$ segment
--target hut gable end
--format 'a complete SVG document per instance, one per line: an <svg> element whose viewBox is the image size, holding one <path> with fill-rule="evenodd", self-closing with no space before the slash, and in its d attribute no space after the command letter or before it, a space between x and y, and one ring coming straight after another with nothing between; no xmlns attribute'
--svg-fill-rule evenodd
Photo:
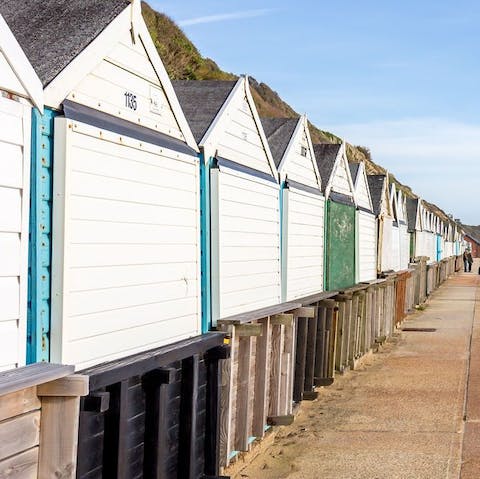
<svg viewBox="0 0 480 479"><path fill-rule="evenodd" d="M129 31L125 30L115 44L96 67L91 71L69 92L67 99L143 126L185 142L185 137L174 110L164 82L152 61L141 38L133 38Z"/></svg>
<svg viewBox="0 0 480 479"><path fill-rule="evenodd" d="M306 117L303 116L297 119L291 118L278 118L272 119L266 118L262 118L262 122L269 144L275 164L277 167L282 181L286 179L316 189L321 189L321 185L320 174L318 170L316 162L307 122Z"/></svg>
<svg viewBox="0 0 480 479"><path fill-rule="evenodd" d="M367 177L363 163L358 164L350 164L350 169L352 173L352 178L354 182L355 188L356 201L356 205L369 211L373 211L373 206L370 194Z"/></svg>

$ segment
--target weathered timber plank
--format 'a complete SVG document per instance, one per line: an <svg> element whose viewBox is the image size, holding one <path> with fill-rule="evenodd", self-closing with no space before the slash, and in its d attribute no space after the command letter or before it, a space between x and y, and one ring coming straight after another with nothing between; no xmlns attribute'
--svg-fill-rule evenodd
<svg viewBox="0 0 480 479"><path fill-rule="evenodd" d="M30 387L14 392L10 393L0 397L0 421L35 410L40 409L41 403L37 396L35 387Z"/></svg>
<svg viewBox="0 0 480 479"><path fill-rule="evenodd" d="M295 317L312 318L314 317L315 313L315 308L313 307L302 307L294 310L293 313Z"/></svg>
<svg viewBox="0 0 480 479"><path fill-rule="evenodd" d="M282 325L287 326L285 325L290 325L294 318L294 315L291 313L284 313L280 314L277 314L270 317L270 324L273 325Z"/></svg>
<svg viewBox="0 0 480 479"><path fill-rule="evenodd" d="M293 394L293 401L298 402L302 401L305 381L305 367L307 344L308 319L304 317L298 317L297 322L296 349L295 362L295 372Z"/></svg>
<svg viewBox="0 0 480 479"><path fill-rule="evenodd" d="M60 397L75 396L86 396L89 391L89 378L85 375L71 375L59 379L42 384L37 387L37 393L39 397L46 396L56 396Z"/></svg>
<svg viewBox="0 0 480 479"><path fill-rule="evenodd" d="M249 443L251 418L252 410L250 400L253 389L253 382L251 377L252 355L252 337L240 337L239 339L237 392L236 411L235 440L235 449L241 451L247 451Z"/></svg>
<svg viewBox="0 0 480 479"><path fill-rule="evenodd" d="M0 460L4 459L8 457L22 452L39 444L40 437L39 433L40 429L40 411L32 411L32 412L10 419L5 420L0 423Z"/></svg>
<svg viewBox="0 0 480 479"><path fill-rule="evenodd" d="M262 333L262 329L261 324L254 323L252 324L244 324L235 326L236 332L236 336L239 337L260 336Z"/></svg>
<svg viewBox="0 0 480 479"><path fill-rule="evenodd" d="M0 397L7 394L58 379L74 372L74 366L52 364L50 363L37 363L11 370L0 372Z"/></svg>
<svg viewBox="0 0 480 479"><path fill-rule="evenodd" d="M286 365L285 386L283 408L284 414L291 414L293 409L293 391L295 372L296 337L296 321L293 321L290 325L285 327L284 345L285 359Z"/></svg>
<svg viewBox="0 0 480 479"><path fill-rule="evenodd" d="M315 316L308 321L307 337L306 352L305 369L305 373L304 392L311 392L314 387L315 367L315 363L317 352L317 328L319 308L315 306Z"/></svg>
<svg viewBox="0 0 480 479"><path fill-rule="evenodd" d="M30 449L0 462L0 479L37 479L38 475L38 446Z"/></svg>
<svg viewBox="0 0 480 479"><path fill-rule="evenodd" d="M263 437L265 432L265 428L268 411L268 398L269 382L271 331L270 320L268 317L261 322L262 328L262 335L257 338L256 347L255 377L254 396L255 400L253 413L252 434L256 437Z"/></svg>
<svg viewBox="0 0 480 479"><path fill-rule="evenodd" d="M282 358L284 346L284 325L272 326L271 357L270 381L269 416L279 416L280 406L281 376L282 366Z"/></svg>
<svg viewBox="0 0 480 479"><path fill-rule="evenodd" d="M233 381L233 362L235 359L235 351L234 344L237 339L235 335L235 328L231 328L230 333L230 339L231 349L230 358L220 361L221 374L220 397L220 422L219 429L220 451L220 466L225 468L228 464L232 438L231 437L232 405L233 395L232 391Z"/></svg>
<svg viewBox="0 0 480 479"><path fill-rule="evenodd" d="M42 400L42 412L40 436L39 463L39 477L51 478L74 479L76 476L76 468L78 433L79 411L80 401L80 397L44 397Z"/></svg>
<svg viewBox="0 0 480 479"><path fill-rule="evenodd" d="M298 302L288 302L274 305L256 310L231 316L226 318L219 319L218 322L219 325L224 324L239 324L246 323L254 321L265 318L265 317L290 311L302 307L302 304Z"/></svg>

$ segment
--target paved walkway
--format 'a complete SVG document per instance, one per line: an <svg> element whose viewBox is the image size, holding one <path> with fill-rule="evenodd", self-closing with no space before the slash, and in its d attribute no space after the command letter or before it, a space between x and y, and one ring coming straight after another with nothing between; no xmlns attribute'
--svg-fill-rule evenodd
<svg viewBox="0 0 480 479"><path fill-rule="evenodd" d="M245 467L234 477L258 479L459 479L480 479L480 366L480 328L480 293L478 297L478 310L475 316L475 304L480 275L462 273L448 280L430 299L424 311L417 311L403 326L435 328L436 332L403 332L380 351L367 359L361 369L336 378L335 384L322 390L317 401L303 403L295 424L280 430L271 446L261 452L251 464ZM472 367L468 368L472 349ZM479 271L476 263L472 271ZM472 330L474 340L471 346ZM468 388L469 369L471 373Z"/></svg>

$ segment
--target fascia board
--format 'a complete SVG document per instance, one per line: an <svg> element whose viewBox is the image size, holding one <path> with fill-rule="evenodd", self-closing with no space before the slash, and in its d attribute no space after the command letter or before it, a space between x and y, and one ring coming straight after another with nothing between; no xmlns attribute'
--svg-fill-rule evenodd
<svg viewBox="0 0 480 479"><path fill-rule="evenodd" d="M43 86L39 78L20 45L16 39L2 15L0 15L0 50L4 55L7 61L14 72L17 78L25 90L28 94L30 99L42 114L43 113L44 103L44 97Z"/></svg>

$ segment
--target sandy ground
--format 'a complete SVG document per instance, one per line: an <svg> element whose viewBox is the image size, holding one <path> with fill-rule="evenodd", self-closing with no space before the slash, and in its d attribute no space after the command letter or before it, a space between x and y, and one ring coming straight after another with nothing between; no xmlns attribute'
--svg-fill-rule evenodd
<svg viewBox="0 0 480 479"><path fill-rule="evenodd" d="M423 327L436 328L435 332L402 332L378 352L369 357L359 369L337 377L332 386L321 389L317 400L303 403L293 425L278 429L273 444L264 448L250 464L236 468L237 472L231 478L272 479L420 479L459 478L463 443L467 372L476 293L479 276L474 274L461 274L451 279L432 295L425 310L416 312L406 323L410 327ZM480 478L479 472L464 478Z"/></svg>

